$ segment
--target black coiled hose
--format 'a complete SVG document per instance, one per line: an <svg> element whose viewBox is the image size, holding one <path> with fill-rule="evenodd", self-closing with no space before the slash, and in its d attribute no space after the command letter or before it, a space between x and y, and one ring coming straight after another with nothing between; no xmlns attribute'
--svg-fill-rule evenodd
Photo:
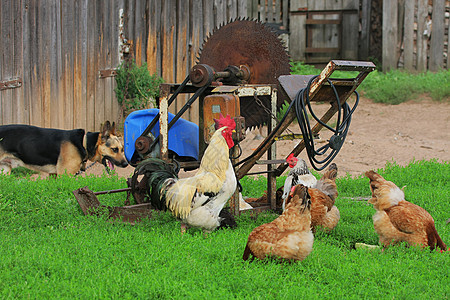
<svg viewBox="0 0 450 300"><path fill-rule="evenodd" d="M340 150L346 138L351 121L351 117L359 102L359 94L355 91L356 97L356 101L351 109L350 105L346 102L342 104L337 91L334 85L330 79L327 80L331 87L335 95L338 112L336 127L332 128L318 118L314 113L311 107L309 96L310 87L312 83L318 76L314 76L310 80L305 88L300 90L297 94L293 102L297 119L302 132L305 145L309 160L313 168L318 171L322 170L330 164ZM314 144L313 135L308 116L308 111L316 121L324 127L333 132L333 134L327 144L316 150ZM322 159L318 159L318 157L322 157Z"/></svg>
<svg viewBox="0 0 450 300"><path fill-rule="evenodd" d="M309 97L309 93L312 82L320 75L316 75L310 79L306 87L299 91L294 99L290 104L285 114L276 127L274 128L266 139L269 140L273 139L276 132L285 120L292 107L294 107L296 115L303 137L309 160L313 168L318 171L322 170L327 167L338 153L346 138L351 121L351 117L359 102L359 95L355 90L356 99L355 103L351 109L347 102L342 104L337 91L334 85L330 79L326 80L332 88L335 95L338 108L338 118L336 128L332 128L318 118L312 110ZM324 127L333 132L333 134L328 143L316 150L314 145L313 134L309 121L307 108L313 118ZM262 148L265 144L261 144L252 154L234 165L235 167L244 163L256 155ZM327 155L321 161L315 157Z"/></svg>

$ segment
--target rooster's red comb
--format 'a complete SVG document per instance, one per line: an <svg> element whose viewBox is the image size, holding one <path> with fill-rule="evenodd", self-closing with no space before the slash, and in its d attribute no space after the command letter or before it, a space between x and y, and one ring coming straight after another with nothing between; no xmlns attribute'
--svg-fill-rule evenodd
<svg viewBox="0 0 450 300"><path fill-rule="evenodd" d="M222 127L226 126L232 130L234 130L236 126L236 124L234 120L228 115L225 118L220 112L220 118L218 119L214 119L215 124L215 128L216 130Z"/></svg>

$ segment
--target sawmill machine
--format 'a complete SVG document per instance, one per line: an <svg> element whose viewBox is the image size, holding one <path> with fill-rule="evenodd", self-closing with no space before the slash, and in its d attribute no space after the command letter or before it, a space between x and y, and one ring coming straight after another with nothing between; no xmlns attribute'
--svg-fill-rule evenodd
<svg viewBox="0 0 450 300"><path fill-rule="evenodd" d="M125 122L125 146L128 151L126 155L132 165L148 157L160 157L164 159L174 158L182 162L182 166L193 165L200 160L213 132L214 118L227 114L234 118L237 124L236 143L244 138L246 129L251 129L259 127L269 122L271 116L266 113L271 109L271 99L277 99L276 107L280 108L287 99L287 95L278 94L279 88L278 76L290 74L290 63L288 53L278 37L271 28L259 22L239 19L215 30L205 41L201 48L198 58L198 64L193 66L185 80L180 84L162 84L160 90L160 100L159 111L151 111L156 117L151 116L152 122L148 123L149 118L142 116L149 112L138 112ZM194 136L186 137L176 129L178 121L187 110L193 105L196 100L199 108L198 141L198 157L190 151L179 150L182 146L187 144L187 140L197 140ZM159 149L160 144L165 145L166 141L160 141L158 136L159 121L162 114L166 119L166 113L169 119L168 139L170 144L167 148ZM174 102L180 94L188 94L192 95L182 108L174 115L167 114L167 110ZM189 123L183 122L182 131L192 128ZM132 130L135 135L127 139L127 130ZM184 161L192 161L192 157L194 162L190 164L183 164ZM176 135L178 139L171 139L171 134ZM178 143L180 135L185 141ZM134 120L141 117L143 123ZM136 140L136 133L141 134Z"/></svg>
<svg viewBox="0 0 450 300"><path fill-rule="evenodd" d="M164 84L160 86L159 108L131 113L124 124L125 155L132 166L142 165L148 157L158 157L169 162L176 162L181 169L190 170L197 168L214 130L214 119L218 119L220 115L230 115L236 122L236 133L233 137L237 146L245 137L246 130L268 125L267 136L250 156L245 158L239 157L239 148L235 145L232 156L236 174L238 179L250 174L250 169L256 164L267 164L269 206L260 209L275 208L276 177L280 176L287 167L284 159L277 160L275 142L296 118L302 134L292 136L302 138L292 152L296 156L306 148L311 165L317 170L321 170L333 160L343 144L358 97L353 107L346 102L362 81L376 67L370 62L332 60L319 75L290 75L290 59L285 47L273 29L261 22L244 19L238 19L213 31L201 47L197 64L193 66L185 80L180 84ZM140 217L141 209L149 208L147 179L136 169L132 179L128 180L129 188L121 190L132 194L138 205L134 206L109 208L113 217L118 214L132 221ZM100 205L95 195L113 191L93 193L85 188L73 192L85 213L92 207ZM192 105L198 100L199 125L180 118ZM324 127L333 133L326 145L316 149L313 141ZM310 102L330 102L330 109L319 119L311 107ZM182 93L189 96L183 107L174 114L169 113L169 108ZM332 75L335 70L352 71L358 75L349 78L332 79ZM233 213L239 215L238 190L229 205ZM286 113L278 122L276 115L284 104L289 106ZM337 123L334 129L326 123L337 113ZM308 115L316 122L312 128ZM267 160L260 159L266 153Z"/></svg>

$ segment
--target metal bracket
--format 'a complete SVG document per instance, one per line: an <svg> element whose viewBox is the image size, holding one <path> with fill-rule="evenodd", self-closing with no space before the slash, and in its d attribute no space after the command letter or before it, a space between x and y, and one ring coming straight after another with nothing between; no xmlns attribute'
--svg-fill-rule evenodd
<svg viewBox="0 0 450 300"><path fill-rule="evenodd" d="M110 69L106 69L102 70L99 71L99 77L102 78L113 77L117 75L117 70L114 68Z"/></svg>
<svg viewBox="0 0 450 300"><path fill-rule="evenodd" d="M9 80L1 81L0 82L0 90L3 90L17 88L22 86L22 79L20 78L17 78Z"/></svg>

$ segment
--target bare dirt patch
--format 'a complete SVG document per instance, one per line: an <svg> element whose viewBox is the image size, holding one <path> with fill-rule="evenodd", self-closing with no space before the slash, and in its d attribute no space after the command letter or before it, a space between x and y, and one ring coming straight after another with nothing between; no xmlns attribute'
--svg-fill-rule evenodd
<svg viewBox="0 0 450 300"><path fill-rule="evenodd" d="M400 165L406 165L414 160L423 160L436 159L440 161L450 161L450 102L438 102L429 100L425 96L417 100L413 100L397 105L390 105L375 103L369 99L361 98L360 102L353 115L349 133L341 150L334 160L339 168L339 176L344 176L348 173L353 176L358 176L371 169L377 169L385 167L386 163L393 161ZM244 158L251 154L262 141L254 139L256 132L249 132L246 139L241 143ZM285 158L299 141L277 141L277 158ZM124 168L117 168L116 171L119 176L126 177L131 176L135 168L130 167ZM86 174L102 174L104 170L103 166L97 164L87 170ZM319 117L329 106L329 104L315 104L313 108ZM256 165L250 172L264 171L266 166ZM296 133L301 133L297 124L291 124L290 129ZM318 143L326 141L327 137L326 132L322 131ZM305 150L299 156L309 163Z"/></svg>

